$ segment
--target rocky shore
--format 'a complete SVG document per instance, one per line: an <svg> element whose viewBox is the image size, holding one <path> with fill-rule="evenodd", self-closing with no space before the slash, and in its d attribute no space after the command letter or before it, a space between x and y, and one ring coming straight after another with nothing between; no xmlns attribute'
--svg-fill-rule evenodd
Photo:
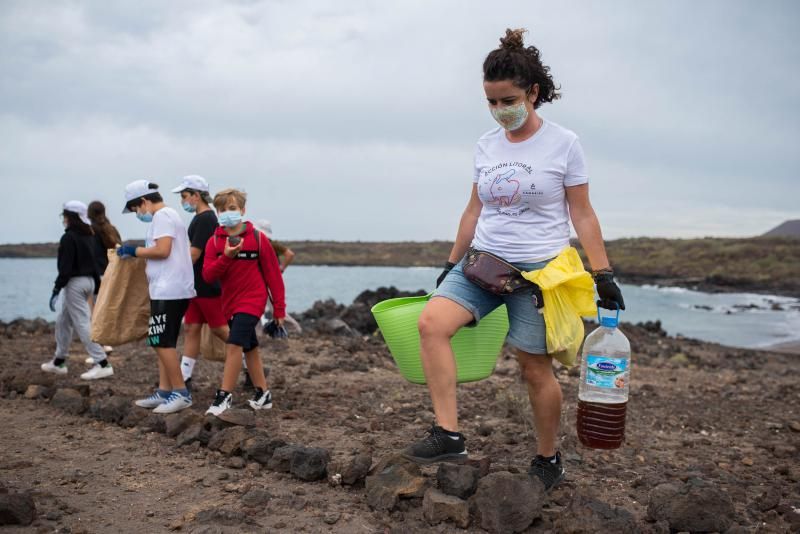
<svg viewBox="0 0 800 534"><path fill-rule="evenodd" d="M589 450L578 443L574 427L578 380L576 370L554 369L564 392L561 443L568 479L547 495L525 475L536 445L529 406L512 353L503 351L492 378L459 387L460 417L471 459L467 464L419 467L397 458L396 452L424 432L433 420L426 389L403 381L368 314L371 303L399 293L386 289L361 295L351 307L322 302L298 317L305 331L285 341L264 340L262 347L276 406L264 414L236 408L221 419L203 417L221 375L221 363L200 361L195 376L193 408L164 418L133 406L132 400L152 389L156 376L155 356L140 342L116 348L110 358L116 372L112 378L90 383L77 378L84 367L80 345L73 346L67 378L45 375L38 368L54 351L52 325L40 320L0 324L0 407L4 430L0 436L0 525L16 524L15 532L441 532L800 532L800 390L797 355L739 349L666 336L658 323L621 326L632 342L634 366L625 445L617 451ZM244 406L245 391L238 391L234 403Z"/></svg>

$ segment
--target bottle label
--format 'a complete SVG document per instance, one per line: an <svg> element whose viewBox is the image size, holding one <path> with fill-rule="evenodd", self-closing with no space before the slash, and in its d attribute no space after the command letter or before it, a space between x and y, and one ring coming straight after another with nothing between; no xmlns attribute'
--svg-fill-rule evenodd
<svg viewBox="0 0 800 534"><path fill-rule="evenodd" d="M627 381L626 376L629 360L622 358L612 358L588 354L587 357L587 364L586 383L589 385L602 388L617 389L621 389L625 387Z"/></svg>

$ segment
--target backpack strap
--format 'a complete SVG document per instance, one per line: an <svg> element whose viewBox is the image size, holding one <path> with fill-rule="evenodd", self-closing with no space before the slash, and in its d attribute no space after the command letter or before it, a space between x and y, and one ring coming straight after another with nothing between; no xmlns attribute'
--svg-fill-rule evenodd
<svg viewBox="0 0 800 534"><path fill-rule="evenodd" d="M257 252L258 256L256 260L260 272L263 279L264 273L260 262L261 246L261 232L253 226L254 235L256 239L257 243Z"/></svg>

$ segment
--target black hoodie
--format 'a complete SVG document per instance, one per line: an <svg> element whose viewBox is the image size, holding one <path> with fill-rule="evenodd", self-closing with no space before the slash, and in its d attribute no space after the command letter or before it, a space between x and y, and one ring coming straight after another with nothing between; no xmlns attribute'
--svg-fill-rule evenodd
<svg viewBox="0 0 800 534"><path fill-rule="evenodd" d="M71 278L81 276L91 276L95 281L95 290L99 289L99 274L96 266L93 249L94 245L94 236L82 234L71 228L67 228L60 241L58 251L58 276L55 282L54 293L65 287Z"/></svg>

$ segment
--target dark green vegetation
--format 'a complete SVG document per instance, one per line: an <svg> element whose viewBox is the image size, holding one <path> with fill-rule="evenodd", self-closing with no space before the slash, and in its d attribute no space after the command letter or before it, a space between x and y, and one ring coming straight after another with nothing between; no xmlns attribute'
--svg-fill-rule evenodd
<svg viewBox="0 0 800 534"><path fill-rule="evenodd" d="M621 239L607 242L609 256L621 280L630 283L654 283L684 286L713 291L755 291L800 296L800 240L791 238L760 238L725 239L721 238L677 239L643 238ZM291 241L286 243L296 254L295 265L400 266L441 266L446 260L452 244L444 241L422 242L361 242ZM54 257L57 244L0 245L0 257L11 258Z"/></svg>
<svg viewBox="0 0 800 534"><path fill-rule="evenodd" d="M690 287L706 290L751 291L768 292L800 296L800 240L789 238L758 238L732 239L710 238L677 240L671 239L638 238L614 240L607 244L609 256L622 280L631 283L657 283Z"/></svg>

